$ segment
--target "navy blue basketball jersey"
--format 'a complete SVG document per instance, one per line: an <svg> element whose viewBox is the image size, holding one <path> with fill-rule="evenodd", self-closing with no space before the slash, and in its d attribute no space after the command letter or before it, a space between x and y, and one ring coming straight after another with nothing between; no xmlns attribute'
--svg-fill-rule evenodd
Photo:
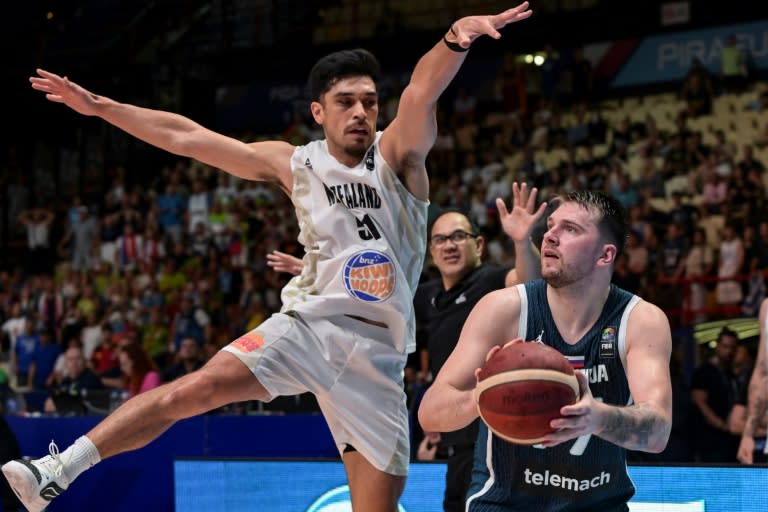
<svg viewBox="0 0 768 512"><path fill-rule="evenodd" d="M633 495L635 490L627 471L625 449L593 435L581 437L552 448L517 445L505 441L492 434L482 422L476 446L472 486L469 493L467 510L471 512L534 511L538 512L575 511L628 511L626 503ZM558 331L547 302L545 281L536 280L517 287L521 300L519 336L525 340L537 340L555 348L565 356L576 370L584 372L588 377L591 391L595 399L614 405L628 405L632 403L625 371L626 330L629 314L640 298L613 285L600 317L584 337L574 344L565 343Z"/></svg>

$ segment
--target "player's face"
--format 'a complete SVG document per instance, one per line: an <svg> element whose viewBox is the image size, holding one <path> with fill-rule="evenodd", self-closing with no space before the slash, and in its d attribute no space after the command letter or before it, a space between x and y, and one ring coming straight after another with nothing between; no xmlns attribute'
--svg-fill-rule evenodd
<svg viewBox="0 0 768 512"><path fill-rule="evenodd" d="M320 102L312 102L311 109L316 122L322 125L331 154L345 164L350 166L358 164L374 140L378 113L378 97L375 84L368 75L341 79L323 95Z"/></svg>
<svg viewBox="0 0 768 512"><path fill-rule="evenodd" d="M480 264L481 259L483 239L475 236L466 236L464 240L458 242L450 239L451 235L458 232L462 232L472 235L476 235L466 217L458 213L446 213L436 220L431 230L429 248L431 256L443 279L456 280L460 279Z"/></svg>
<svg viewBox="0 0 768 512"><path fill-rule="evenodd" d="M557 288L572 284L590 276L604 251L604 247L597 226L597 216L594 212L588 211L575 203L564 203L551 214L547 221L547 231L544 235L541 250L541 268L542 276L550 286Z"/></svg>

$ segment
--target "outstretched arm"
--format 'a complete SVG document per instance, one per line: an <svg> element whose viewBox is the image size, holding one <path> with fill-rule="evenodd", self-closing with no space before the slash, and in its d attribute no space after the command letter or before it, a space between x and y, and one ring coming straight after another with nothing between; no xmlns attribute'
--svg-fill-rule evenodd
<svg viewBox="0 0 768 512"><path fill-rule="evenodd" d="M505 285L509 286L535 279L541 276L540 254L530 238L536 224L543 215L548 203L544 202L536 209L535 207L538 189L534 187L529 191L526 183L519 184L515 181L512 185L513 197L513 208L508 211L503 198L497 198L496 203L501 224L506 234L513 240L515 249L515 268L508 273Z"/></svg>
<svg viewBox="0 0 768 512"><path fill-rule="evenodd" d="M424 163L427 154L432 147L437 135L437 129L435 113L438 99L456 75L466 57L466 52L475 40L484 34L498 40L501 36L499 30L508 24L527 19L533 13L528 8L528 1L496 15L474 16L464 17L453 23L443 39L419 60L407 85L401 96L396 117L384 132L381 141L381 150L384 157L405 179L405 184L416 197L426 200L428 196L428 186Z"/></svg>
<svg viewBox="0 0 768 512"><path fill-rule="evenodd" d="M185 117L173 113L145 108L119 102L93 93L66 78L38 68L36 77L30 77L32 88L45 93L48 100L65 104L80 114L99 117L139 139L172 153L196 159L242 178L277 183L287 192L292 188L289 165L289 161L293 148L289 143L272 141L249 144L212 131Z"/></svg>
<svg viewBox="0 0 768 512"><path fill-rule="evenodd" d="M627 330L628 349L626 358L628 383L634 402L631 406L617 406L597 401L591 394L586 376L577 371L582 394L579 402L561 409L562 418L552 420L551 426L559 430L546 436L543 446L553 446L583 435L594 434L610 442L629 449L657 453L665 448L671 431L672 405L671 380L669 370L669 362L671 354L671 335L668 319L660 309L648 302L640 302L631 313Z"/></svg>
<svg viewBox="0 0 768 512"><path fill-rule="evenodd" d="M766 417L768 410L768 351L766 338L768 334L765 328L766 317L768 316L768 299L764 299L761 305L759 316L760 336L758 354L749 384L747 403L747 417L742 434L740 445L737 454L738 460L746 464L753 464L754 438L761 424L761 420Z"/></svg>

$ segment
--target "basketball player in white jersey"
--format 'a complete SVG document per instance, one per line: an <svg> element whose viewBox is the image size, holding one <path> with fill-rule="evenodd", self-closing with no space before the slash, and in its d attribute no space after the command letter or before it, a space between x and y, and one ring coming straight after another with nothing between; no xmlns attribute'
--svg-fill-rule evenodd
<svg viewBox="0 0 768 512"><path fill-rule="evenodd" d="M760 335L758 353L751 378L749 384L747 396L747 418L742 433L741 441L737 453L738 460L745 464L753 464L757 455L759 443L763 443L762 452L768 455L768 440L765 436L765 426L768 419L768 326L768 299L763 299L759 313L759 323ZM756 438L761 430L762 435Z"/></svg>
<svg viewBox="0 0 768 512"><path fill-rule="evenodd" d="M402 370L414 342L412 299L424 261L428 191L425 159L436 137L436 102L460 68L473 41L484 35L500 39L498 29L531 16L527 1L518 6L495 15L465 17L453 23L441 41L419 60L401 97L396 117L383 132L376 132L378 109L376 58L364 50L336 52L319 60L310 73L312 117L323 127L325 138L297 148L281 140L248 144L211 131L180 115L124 104L90 92L61 76L42 70L30 80L34 89L82 114L97 116L143 141L175 154L193 158L242 178L274 183L292 198L301 230L299 238L305 249L304 270L283 289L283 310L224 348L199 371L131 399L62 453L52 442L49 456L30 461L11 461L2 470L27 509L39 512L81 473L101 460L146 445L178 421L238 401L263 400L310 391L316 396L344 460L354 511L395 512L408 469L409 443Z"/></svg>

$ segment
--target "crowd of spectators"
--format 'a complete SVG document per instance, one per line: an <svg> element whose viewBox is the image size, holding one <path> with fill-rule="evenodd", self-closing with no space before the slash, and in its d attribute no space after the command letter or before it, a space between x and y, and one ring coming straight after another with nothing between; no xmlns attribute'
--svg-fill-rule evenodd
<svg viewBox="0 0 768 512"><path fill-rule="evenodd" d="M86 204L74 196L69 207L57 216L44 206L22 211L18 225L26 230L28 246L22 266L0 271L0 316L2 327L2 356L6 361L6 385L27 390L55 390L69 387L85 367L98 376L99 386L118 390L130 396L194 370L225 344L255 326L280 306L279 292L288 277L266 269L266 253L274 248L300 257L296 226L286 225L283 219L290 218L290 202L262 184L231 180L187 161L163 171L155 183L124 187L126 177L118 174L100 204ZM67 366L69 357L82 357L84 365ZM51 239L56 232L62 233L60 240ZM92 388L93 379L85 379Z"/></svg>
<svg viewBox="0 0 768 512"><path fill-rule="evenodd" d="M85 201L77 194L58 212L43 204L25 210L13 221L27 243L23 265L0 270L0 323L2 331L0 386L42 391L46 395L38 410L56 412L56 397L74 390L108 388L130 397L200 367L219 348L254 327L280 308L280 290L290 276L268 269L266 255L275 249L301 258L291 200L270 185L240 180L194 161L182 159L151 172L152 180L140 182L130 170L116 165L99 201ZM501 266L514 264L514 250L498 224L494 199L510 197L513 180L538 187L540 199L581 188L602 189L618 197L627 208L632 229L626 252L616 263L616 283L664 307L676 327L735 313L753 316L766 292L764 278L768 263L768 218L766 214L765 167L750 144L738 148L725 133L713 134L711 145L688 122L704 113L698 105L702 83L710 103L716 93L694 68L680 94L689 106L676 113L674 131L662 130L650 114L641 123L627 117L612 123L592 90L590 65L577 50L566 66L551 48L532 89L530 77L515 58L505 59L490 87L476 91L459 90L440 106L439 137L428 159L432 209L448 207L469 211L487 240L487 258ZM317 136L317 129L303 114L297 114L281 136L296 144ZM754 93L754 101L743 108L765 108L763 84L755 82L742 86ZM386 123L397 99L396 94L382 103L381 120ZM561 149L566 158L546 165L541 156ZM642 158L642 173L629 172L629 159ZM686 187L669 193L668 183L685 179ZM427 264L425 278L435 273Z"/></svg>

